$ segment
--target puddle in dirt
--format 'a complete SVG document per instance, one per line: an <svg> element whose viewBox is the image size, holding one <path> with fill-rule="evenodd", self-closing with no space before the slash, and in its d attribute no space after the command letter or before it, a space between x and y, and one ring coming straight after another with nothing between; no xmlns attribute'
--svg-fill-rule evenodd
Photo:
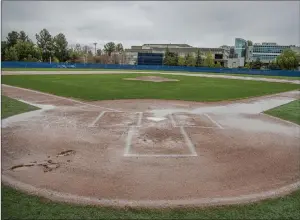
<svg viewBox="0 0 300 220"><path fill-rule="evenodd" d="M57 156L67 156L76 154L76 151L74 150L67 150L65 151L60 152L62 153L57 154Z"/></svg>
<svg viewBox="0 0 300 220"><path fill-rule="evenodd" d="M19 171L26 170L32 167L42 167L44 172L50 172L60 167L60 164L52 161L53 160L49 160L45 163L37 163L36 161L32 164L24 164L16 165L10 168L10 170L15 171Z"/></svg>

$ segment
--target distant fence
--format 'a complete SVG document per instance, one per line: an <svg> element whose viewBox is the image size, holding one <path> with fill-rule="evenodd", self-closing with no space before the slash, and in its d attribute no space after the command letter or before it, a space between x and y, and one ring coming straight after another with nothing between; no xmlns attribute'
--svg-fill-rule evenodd
<svg viewBox="0 0 300 220"><path fill-rule="evenodd" d="M113 69L136 70L147 70L166 71L170 71L193 72L207 72L212 73L235 74L245 74L258 75L281 76L296 77L300 77L300 70L257 70L253 69L227 68L220 68L198 67L171 66L165 66L143 65L127 65L105 64L86 64L78 63L74 64L58 63L52 63L34 62L30 62L2 61L1 64L2 68L73 68L82 69L86 68L93 69Z"/></svg>

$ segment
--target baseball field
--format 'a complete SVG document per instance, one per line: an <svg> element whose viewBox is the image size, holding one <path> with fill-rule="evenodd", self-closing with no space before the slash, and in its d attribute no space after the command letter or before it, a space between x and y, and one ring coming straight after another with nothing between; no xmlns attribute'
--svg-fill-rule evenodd
<svg viewBox="0 0 300 220"><path fill-rule="evenodd" d="M215 218L219 219L278 218L299 218L299 193L300 179L299 160L300 156L299 139L299 109L300 87L297 81L271 81L253 79L202 77L187 74L183 75L128 72L75 73L59 74L16 71L2 75L2 184L3 218L106 218Z"/></svg>

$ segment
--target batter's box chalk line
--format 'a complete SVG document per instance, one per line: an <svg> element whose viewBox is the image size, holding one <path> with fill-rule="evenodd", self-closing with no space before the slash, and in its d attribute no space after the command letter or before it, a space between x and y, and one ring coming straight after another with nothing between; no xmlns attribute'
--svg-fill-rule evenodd
<svg viewBox="0 0 300 220"><path fill-rule="evenodd" d="M142 118L143 114L143 112L124 112L106 111L102 111L88 126L89 127L102 127L106 128L113 127L140 127L141 125ZM96 126L96 123L100 121L101 119L106 113L119 113L134 114L138 114L137 125L130 125L119 123L121 124L113 125L106 125ZM133 121L135 121L134 119Z"/></svg>
<svg viewBox="0 0 300 220"><path fill-rule="evenodd" d="M126 140L125 148L123 157L163 157L167 158L168 157L172 158L187 157L193 157L198 156L198 155L192 142L185 130L184 127L181 126L180 128L180 132L181 134L184 138L186 144L190 152L190 154L134 154L130 153L132 138L134 134L136 128L135 127L131 127L128 133Z"/></svg>
<svg viewBox="0 0 300 220"><path fill-rule="evenodd" d="M178 122L177 124L174 118L172 113L171 115L170 113L169 117L171 121L173 127L181 127L190 128L188 127L195 128L208 128L212 129L218 127L216 128L223 129L224 129L218 122L213 119L207 114L203 114L205 117L209 119L209 121L210 121L216 126L208 126L192 125L178 125Z"/></svg>

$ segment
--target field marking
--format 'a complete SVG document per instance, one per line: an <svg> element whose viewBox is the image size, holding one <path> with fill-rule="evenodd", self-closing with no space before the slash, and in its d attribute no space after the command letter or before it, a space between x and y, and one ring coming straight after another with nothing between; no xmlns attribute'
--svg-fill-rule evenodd
<svg viewBox="0 0 300 220"><path fill-rule="evenodd" d="M219 123L212 119L209 115L205 114L204 114L208 119L221 129L224 129Z"/></svg>
<svg viewBox="0 0 300 220"><path fill-rule="evenodd" d="M181 132L184 137L186 144L187 144L190 151L193 156L197 156L197 153L193 144L191 140L187 134L184 128L181 126L180 129Z"/></svg>
<svg viewBox="0 0 300 220"><path fill-rule="evenodd" d="M169 117L171 121L173 127L178 127L171 113L169 116Z"/></svg>
<svg viewBox="0 0 300 220"><path fill-rule="evenodd" d="M128 132L128 135L127 136L125 149L124 156L127 156L129 153L131 145L133 135L134 129L135 128L131 127Z"/></svg>
<svg viewBox="0 0 300 220"><path fill-rule="evenodd" d="M95 107L102 108L110 110L114 112L123 112L121 111L116 109L108 108L100 106L87 103L72 99L68 98L55 95L47 93L37 91L29 89L18 87L8 85L4 84L1 85L4 86L18 89L31 92L38 94L40 94L48 96L57 98L70 101L77 103L78 103L89 106Z"/></svg>
<svg viewBox="0 0 300 220"><path fill-rule="evenodd" d="M88 125L88 127L95 127L96 122L106 113L106 111L102 111L91 124Z"/></svg>
<svg viewBox="0 0 300 220"><path fill-rule="evenodd" d="M143 112L136 112L139 113L139 119L138 117L137 127L140 127L141 125L143 114Z"/></svg>

